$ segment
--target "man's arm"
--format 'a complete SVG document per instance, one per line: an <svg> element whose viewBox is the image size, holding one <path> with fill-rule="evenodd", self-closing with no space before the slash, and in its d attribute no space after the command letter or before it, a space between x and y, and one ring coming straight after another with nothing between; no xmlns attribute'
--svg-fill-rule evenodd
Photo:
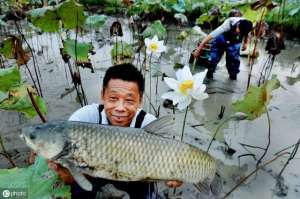
<svg viewBox="0 0 300 199"><path fill-rule="evenodd" d="M231 27L231 23L235 23L233 22L240 19L240 17L232 17L227 19L222 23L222 24L208 35L208 36L204 38L198 47L194 50L193 54L194 58L196 58L200 56L204 49L206 44L212 39L217 37L225 32L229 31Z"/></svg>
<svg viewBox="0 0 300 199"><path fill-rule="evenodd" d="M241 50L244 51L246 50L249 42L249 36L247 36L249 35L245 36L243 40L243 44Z"/></svg>
<svg viewBox="0 0 300 199"><path fill-rule="evenodd" d="M71 184L75 182L74 178L73 177L67 168L62 167L61 165L53 162L49 160L48 161L48 167L54 170L64 183L69 184Z"/></svg>
<svg viewBox="0 0 300 199"><path fill-rule="evenodd" d="M196 58L200 56L203 51L203 50L205 46L213 37L209 34L209 35L202 40L202 41L193 52L192 55L193 53L194 58Z"/></svg>

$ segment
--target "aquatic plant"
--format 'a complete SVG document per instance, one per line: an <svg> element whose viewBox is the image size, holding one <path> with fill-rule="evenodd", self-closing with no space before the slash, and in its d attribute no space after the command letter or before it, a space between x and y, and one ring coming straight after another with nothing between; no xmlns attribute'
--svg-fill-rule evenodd
<svg viewBox="0 0 300 199"><path fill-rule="evenodd" d="M202 83L204 79L206 74L206 70L203 72L197 73L193 76L191 72L189 66L185 65L183 69L179 69L176 73L176 75L177 79L166 77L164 79L165 82L173 91L168 92L163 94L161 97L164 99L168 99L173 101L173 106L177 105L178 110L182 110L186 109L183 124L182 131L181 140L183 140L183 138L186 116L187 116L188 108L191 103L193 99L196 100L203 100L209 97L207 93L205 93L206 86Z"/></svg>
<svg viewBox="0 0 300 199"><path fill-rule="evenodd" d="M88 54L93 48L92 44L84 42L77 42L76 44L76 41L71 39L68 39L63 42L64 49L63 47L64 52L68 54L69 56L75 60L76 58L78 62L89 62Z"/></svg>
<svg viewBox="0 0 300 199"><path fill-rule="evenodd" d="M134 57L134 50L132 46L126 42L120 41L122 42L119 42L115 43L111 51L112 63L115 64L127 63L131 63Z"/></svg>
<svg viewBox="0 0 300 199"><path fill-rule="evenodd" d="M152 81L151 83L152 75L152 65L151 67L152 56L157 57L158 57L164 52L167 50L166 45L165 47L164 42L163 40L159 41L157 35L154 35L152 39L146 38L144 40L146 48L146 53L149 57L149 81L150 79L149 86L149 110L151 110L151 106L152 100L151 102L152 88ZM156 85L156 92L157 90L158 82Z"/></svg>
<svg viewBox="0 0 300 199"><path fill-rule="evenodd" d="M285 32L292 35L296 37L298 37L300 28L300 10L299 1L297 2L290 1L287 3L282 2L284 1L280 1L283 5L275 8L267 14L265 18L267 23L271 25L273 25L280 24Z"/></svg>
<svg viewBox="0 0 300 199"><path fill-rule="evenodd" d="M26 168L1 169L0 170L0 186L9 190L13 190L24 191L25 196L31 199L39 199L44 198L42 199L63 198L70 199L71 197L70 186L64 184L58 177L56 173L48 168L47 160L43 158L38 156L36 159L34 164Z"/></svg>
<svg viewBox="0 0 300 199"><path fill-rule="evenodd" d="M36 91L29 85L21 83L21 77L19 69L15 65L5 69L0 69L0 109L21 112L25 114L29 119L37 115L36 111L32 104L31 100L28 94L28 92L34 93L34 99L38 107L44 115L47 111L46 105L44 101L41 97L37 95Z"/></svg>
<svg viewBox="0 0 300 199"><path fill-rule="evenodd" d="M232 120L240 121L241 120L249 120L251 121L259 117L264 113L267 113L269 129L268 134L268 140L267 147L263 150L265 151L258 162L257 167L268 150L270 143L270 132L271 134L270 118L269 114L267 110L267 105L269 104L272 97L271 92L280 87L280 83L278 79L274 77L272 80L268 80L263 84L259 87L251 85L248 90L243 100L239 100L232 103L235 113L227 118L221 123L219 125L216 129L211 140L207 149L207 153L208 152L214 139L216 139L221 142L225 142L224 135L219 133L219 131L224 124Z"/></svg>
<svg viewBox="0 0 300 199"><path fill-rule="evenodd" d="M144 38L150 38L155 36L155 34L158 38L158 39L162 40L166 38L167 34L167 32L165 28L161 22L162 21L158 20L148 26L143 32L142 34Z"/></svg>
<svg viewBox="0 0 300 199"><path fill-rule="evenodd" d="M152 39L146 38L145 39L146 51L147 55L153 55L159 57L161 53L165 52L167 50L163 40L159 41L157 35L154 35Z"/></svg>
<svg viewBox="0 0 300 199"><path fill-rule="evenodd" d="M197 73L193 76L188 66L186 65L182 68L184 69L179 69L176 73L176 75L177 79L172 78L168 77L165 77L164 80L166 83L173 91L168 92L162 95L163 100L164 99L169 99L173 101L173 105L177 105L177 106L179 110L183 110L188 106L189 106L192 101L192 99L197 100L203 100L209 97L207 93L205 93L206 86L202 83L204 79L206 74L206 70L203 72Z"/></svg>

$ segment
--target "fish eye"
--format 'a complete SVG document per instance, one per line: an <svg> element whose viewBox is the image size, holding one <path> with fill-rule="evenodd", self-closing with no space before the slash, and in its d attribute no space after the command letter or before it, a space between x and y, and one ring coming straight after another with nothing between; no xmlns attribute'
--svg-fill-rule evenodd
<svg viewBox="0 0 300 199"><path fill-rule="evenodd" d="M37 137L32 133L30 133L29 137L32 141L33 140Z"/></svg>

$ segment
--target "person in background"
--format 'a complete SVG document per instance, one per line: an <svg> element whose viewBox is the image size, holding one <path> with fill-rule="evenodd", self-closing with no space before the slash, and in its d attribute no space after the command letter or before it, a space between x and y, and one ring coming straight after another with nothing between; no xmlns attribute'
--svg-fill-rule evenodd
<svg viewBox="0 0 300 199"><path fill-rule="evenodd" d="M144 78L134 65L130 64L121 64L110 67L106 72L103 81L102 89L100 99L101 97L102 104L93 104L82 107L73 113L69 119L71 121L76 121L94 123L105 125L112 125L125 127L142 128L157 118L141 109L144 89ZM123 182L108 180L100 178L94 178L87 176L90 181L93 185L93 191L85 191L76 183L68 171L68 170L55 163L50 162L49 164L65 182L71 184L72 198L86 198L93 199L101 188L107 184L112 184L117 189L127 192L131 199L153 199L158 198L155 183L151 182ZM175 181L169 181L165 183L170 187L177 187L181 185L181 182Z"/></svg>
<svg viewBox="0 0 300 199"><path fill-rule="evenodd" d="M220 26L213 31L206 37L202 41L198 46L192 53L194 58L198 58L201 54L207 43L212 40L211 44L208 71L206 75L207 79L213 79L213 74L220 60L226 51L226 65L229 75L230 80L236 80L239 72L240 60L239 55L240 57L240 48L242 41L243 43L242 50L245 50L247 48L248 40L248 35L252 28L252 22L242 17L230 17L224 21Z"/></svg>

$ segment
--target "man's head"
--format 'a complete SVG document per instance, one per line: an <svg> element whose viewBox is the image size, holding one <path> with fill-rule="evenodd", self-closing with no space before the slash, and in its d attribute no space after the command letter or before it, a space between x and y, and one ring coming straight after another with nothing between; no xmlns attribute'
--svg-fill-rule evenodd
<svg viewBox="0 0 300 199"><path fill-rule="evenodd" d="M239 33L243 36L247 36L250 31L252 30L253 26L252 22L248 20L244 19L242 20L240 20L238 24Z"/></svg>
<svg viewBox="0 0 300 199"><path fill-rule="evenodd" d="M112 125L123 126L129 126L136 113L138 108L141 106L144 89L144 79L141 73L137 69L136 67L131 64L119 64L111 67L107 70L103 80L103 86L101 94L101 98L104 105L104 109L108 118Z"/></svg>

